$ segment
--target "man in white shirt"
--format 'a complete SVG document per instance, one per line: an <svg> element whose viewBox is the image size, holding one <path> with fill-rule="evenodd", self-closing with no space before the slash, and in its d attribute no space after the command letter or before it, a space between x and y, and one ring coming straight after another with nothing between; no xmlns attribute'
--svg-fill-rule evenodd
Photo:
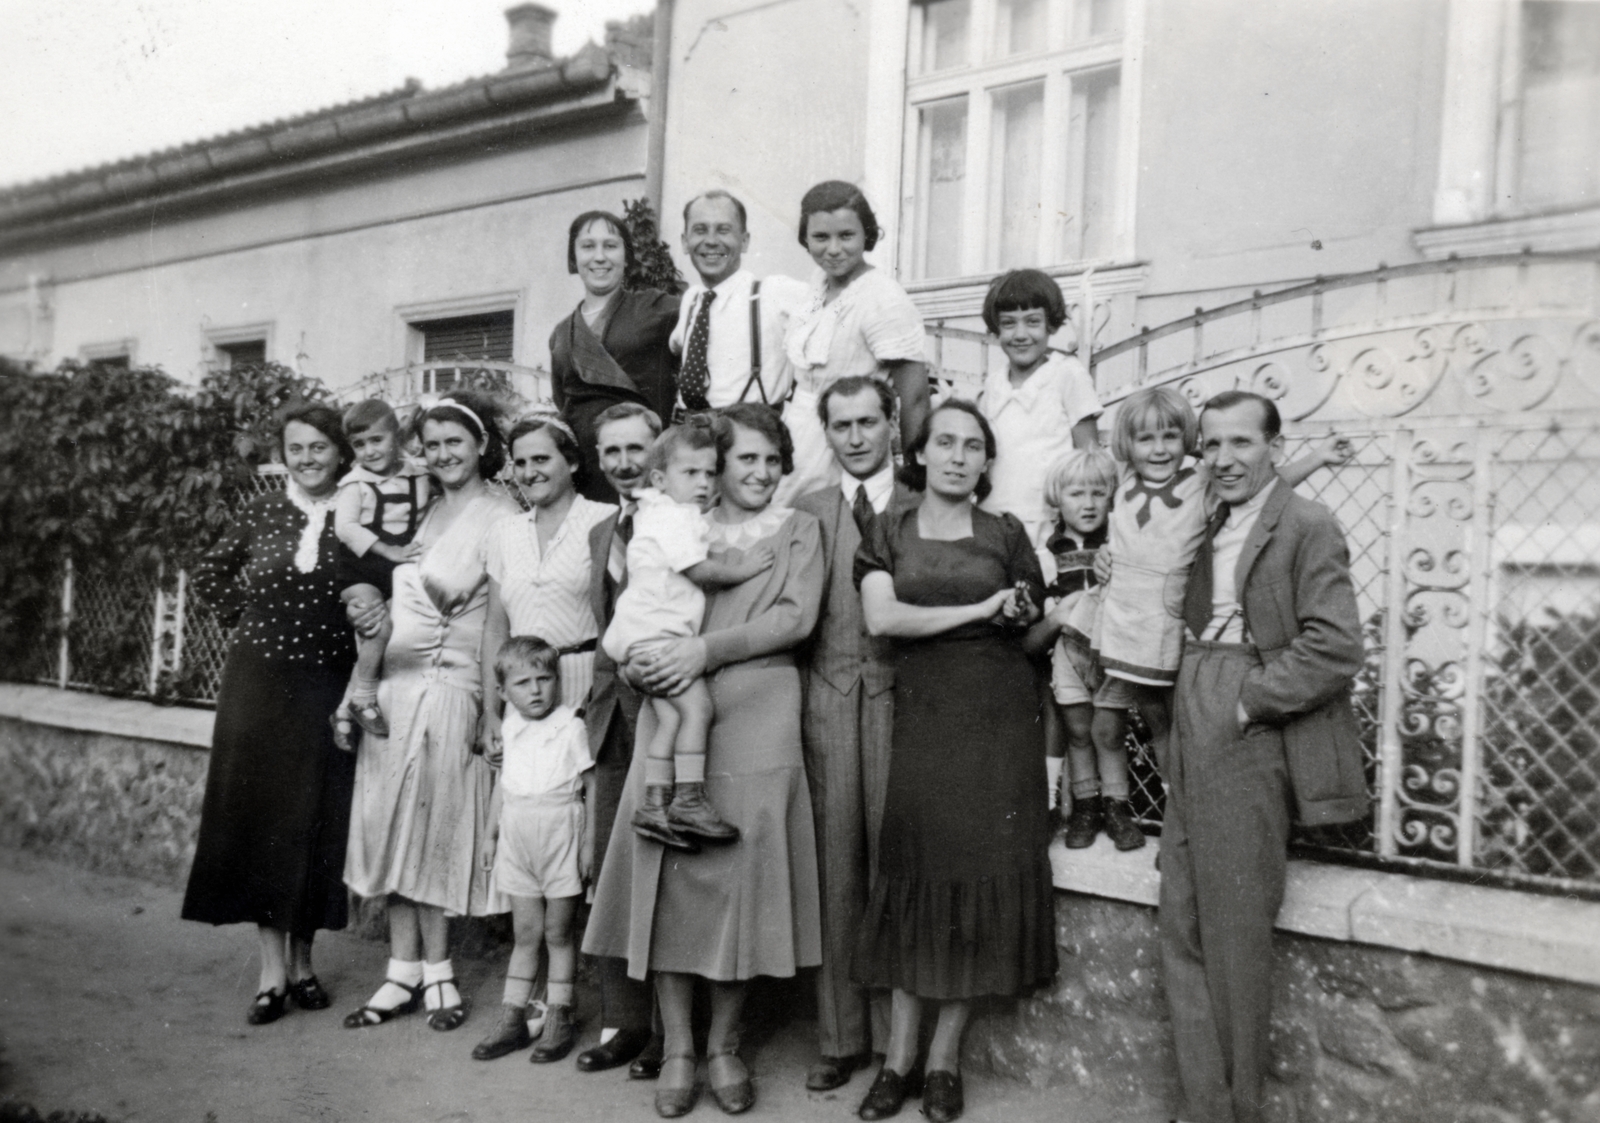
<svg viewBox="0 0 1600 1123"><path fill-rule="evenodd" d="M798 498L794 507L818 517L827 572L822 609L805 670L805 697L802 725L805 764L811 789L819 855L823 948L817 979L820 1059L807 1071L807 1089L825 1092L843 1085L887 1040L886 996L870 1002L866 991L851 982L848 962L874 868L887 781L893 714L893 672L887 640L867 634L853 575L854 554L875 521L916 502L914 494L895 480L891 450L894 392L887 382L866 375L840 378L823 393L819 406L825 433L843 478Z"/></svg>
<svg viewBox="0 0 1600 1123"><path fill-rule="evenodd" d="M749 245L745 206L729 192L713 189L690 200L684 211L683 249L699 278L682 299L677 323L668 345L680 357L679 406L689 411L718 408L740 401L762 401L781 409L793 383L783 344L791 312L809 296L804 283L781 275L758 281L743 265L742 258Z"/></svg>

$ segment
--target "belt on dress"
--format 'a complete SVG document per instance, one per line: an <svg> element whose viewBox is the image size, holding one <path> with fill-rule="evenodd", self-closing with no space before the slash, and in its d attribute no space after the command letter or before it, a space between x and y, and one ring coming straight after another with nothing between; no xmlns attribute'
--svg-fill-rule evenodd
<svg viewBox="0 0 1600 1123"><path fill-rule="evenodd" d="M573 645L557 648L556 653L558 657L563 657L583 653L596 651L598 644L598 638L591 638Z"/></svg>

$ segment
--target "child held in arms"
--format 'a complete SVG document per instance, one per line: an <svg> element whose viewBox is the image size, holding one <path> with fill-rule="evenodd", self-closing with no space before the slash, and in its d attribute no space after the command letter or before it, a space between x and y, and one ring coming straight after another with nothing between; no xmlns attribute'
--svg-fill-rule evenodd
<svg viewBox="0 0 1600 1123"><path fill-rule="evenodd" d="M704 589L734 586L772 567L776 557L770 547L758 546L736 557L710 555L707 514L723 464L717 438L718 417L697 413L661 434L650 449L647 467L649 486L639 492L634 534L627 548L628 581L603 640L604 650L627 672L627 663L646 657L658 641L698 635L705 610ZM647 747L645 797L631 824L636 833L678 850L696 851L698 840L719 843L737 841L739 829L723 820L707 797L704 784L709 731L714 714L710 692L703 679L696 678L678 695L648 699L658 726Z"/></svg>
<svg viewBox="0 0 1600 1123"><path fill-rule="evenodd" d="M430 480L423 465L404 456L401 426L393 407L379 399L368 399L351 406L343 416L343 427L357 462L340 482L334 517L335 534L340 543L340 596L346 604L368 605L391 598L394 567L417 558L421 549L412 541L430 497ZM386 616L381 631L371 636L356 634L357 659L345 707L362 729L378 737L390 732L377 698L383 655L393 629ZM335 740L342 749L352 749L351 729L341 713L334 716Z"/></svg>
<svg viewBox="0 0 1600 1123"><path fill-rule="evenodd" d="M1188 401L1172 387L1158 386L1136 391L1119 405L1112 428L1111 453L1123 466L1109 517L1110 578L1103 585L1092 650L1109 679L1095 695L1095 709L1113 711L1105 720L1107 743L1121 743L1127 711L1136 705L1158 746L1166 737L1170 726L1168 697L1176 676L1183 640L1182 607L1189 573L1215 511L1209 502L1205 466L1193 458L1198 450L1198 420ZM1353 452L1348 442L1332 435L1299 460L1277 467L1278 475L1293 488L1319 468L1344 463Z"/></svg>
<svg viewBox="0 0 1600 1123"><path fill-rule="evenodd" d="M568 1054L578 1035L572 1014L576 953L572 929L585 882L591 874L594 850L593 819L585 810L593 789L593 762L582 717L562 704L558 651L539 637L513 636L502 645L495 662L496 684L506 704L502 725L501 773L490 807L490 841L493 848L489 892L510 899L514 936L498 1025L471 1053L475 1059L492 1060L533 1043L532 1062L554 1062ZM527 1025L541 939L549 950L548 1013L536 1044Z"/></svg>

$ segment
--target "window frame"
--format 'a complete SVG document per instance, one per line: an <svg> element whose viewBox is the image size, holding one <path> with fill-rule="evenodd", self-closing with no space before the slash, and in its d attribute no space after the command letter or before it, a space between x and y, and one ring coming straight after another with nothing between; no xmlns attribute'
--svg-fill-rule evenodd
<svg viewBox="0 0 1600 1123"><path fill-rule="evenodd" d="M1522 0L1449 0L1438 174L1432 209L1433 226L1416 232L1415 244L1426 258L1518 252L1525 248L1552 252L1595 245L1600 222L1600 205L1591 200L1529 207L1515 197L1519 187L1522 98Z"/></svg>
<svg viewBox="0 0 1600 1123"><path fill-rule="evenodd" d="M893 229L898 231L895 261L901 278L920 284L955 284L1000 270L998 177L991 174L997 95L1042 80L1045 138L1040 171L1040 201L1068 198L1068 177L1082 179L1081 156L1075 167L1068 149L1083 133L1070 127L1074 80L1116 70L1119 84L1116 158L1108 172L1112 209L1106 254L1067 257L1060 251L1068 236L1059 208L1043 204L1033 265L1046 269L1132 261L1137 186L1140 64L1144 13L1144 0L1125 0L1122 33L1067 42L1072 4L1058 0L1048 2L1046 47L1010 56L989 57L995 33L996 0L972 0L968 48L979 57L962 65L926 74L918 73L925 7L915 0L892 0L900 9L898 21L882 11L872 23L873 39L899 28L898 88L896 92L898 214ZM922 108L961 97L967 98L962 241L957 272L937 277L926 276L926 201L920 198ZM882 76L869 83L869 111L887 100Z"/></svg>
<svg viewBox="0 0 1600 1123"><path fill-rule="evenodd" d="M208 370L225 370L231 368L231 358L226 349L240 344L262 342L266 362L274 362L275 324L271 321L261 321L253 323L203 329L203 357Z"/></svg>
<svg viewBox="0 0 1600 1123"><path fill-rule="evenodd" d="M527 328L524 294L520 289L402 305L395 309L400 329L396 347L399 368L424 362L425 335L424 326L434 321L499 313L510 313L512 317L512 363L521 363L520 357L528 354L528 341L522 337Z"/></svg>

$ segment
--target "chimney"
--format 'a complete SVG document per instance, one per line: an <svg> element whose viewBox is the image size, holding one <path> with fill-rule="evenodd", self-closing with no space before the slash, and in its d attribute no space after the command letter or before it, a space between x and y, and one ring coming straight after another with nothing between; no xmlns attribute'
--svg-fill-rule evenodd
<svg viewBox="0 0 1600 1123"><path fill-rule="evenodd" d="M552 47L552 28L557 15L556 11L536 3L525 3L505 10L509 31L509 44L507 52L507 70L529 69L550 66L554 61Z"/></svg>

